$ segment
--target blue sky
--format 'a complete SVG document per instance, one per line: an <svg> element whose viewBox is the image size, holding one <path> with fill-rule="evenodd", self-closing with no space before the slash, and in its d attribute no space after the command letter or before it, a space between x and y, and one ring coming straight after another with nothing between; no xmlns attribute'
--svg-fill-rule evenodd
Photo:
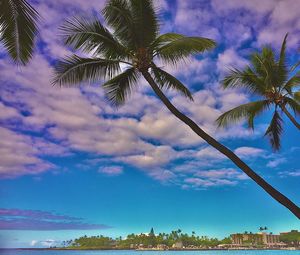
<svg viewBox="0 0 300 255"><path fill-rule="evenodd" d="M180 228L185 232L195 231L200 235L223 237L238 231L256 231L260 225L267 226L273 233L300 228L300 223L289 211L274 201L229 161L207 145L170 114L153 94L145 81L141 80L137 89L126 105L117 111L108 104L99 85L64 88L50 86L53 63L70 52L62 43L58 35L58 28L66 18L78 14L86 16L97 13L103 6L104 0L61 0L49 1L31 1L42 17L35 56L27 67L15 67L0 46L0 150L1 154L0 163L0 247L43 247L83 235L105 234L114 237L131 233L147 232L152 226L158 232ZM299 132L285 119L282 150L278 153L273 153L263 135L271 115L267 113L257 120L254 132L247 130L243 121L225 130L216 128L215 120L222 112L251 99L241 90L222 90L219 83L230 67L242 67L246 65L249 54L262 45L269 44L278 49L285 34L289 31L288 50L290 64L300 59L297 53L300 35L299 0L267 0L263 1L229 0L222 2L215 0L199 1L155 1L161 12L161 32L170 31L215 39L219 45L213 51L191 58L188 64L182 64L177 69L167 66L163 67L180 79L194 92L193 104L175 93L167 92L173 103L198 123L208 132L233 150L264 178L296 203L300 204Z"/></svg>

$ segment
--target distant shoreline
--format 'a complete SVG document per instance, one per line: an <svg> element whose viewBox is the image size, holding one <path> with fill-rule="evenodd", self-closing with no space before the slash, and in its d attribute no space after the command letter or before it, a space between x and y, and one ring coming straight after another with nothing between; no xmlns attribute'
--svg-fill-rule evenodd
<svg viewBox="0 0 300 255"><path fill-rule="evenodd" d="M73 251L119 251L139 251L137 252L144 251L162 251L160 252L169 251L179 251L177 252L184 251L208 251L210 250L215 251L219 250L221 251L228 250L232 251L232 250L236 251L247 250L276 250L280 251L285 250L291 250L290 249L270 248L241 248L239 249L225 248L197 249L171 249L165 250L145 249L138 249L140 250L134 249L114 249L94 248L79 249L71 248L0 248L0 250L24 250L35 251L33 250L40 251L51 251L55 250L60 251L68 251L66 250ZM294 250L296 251L300 250L298 247Z"/></svg>

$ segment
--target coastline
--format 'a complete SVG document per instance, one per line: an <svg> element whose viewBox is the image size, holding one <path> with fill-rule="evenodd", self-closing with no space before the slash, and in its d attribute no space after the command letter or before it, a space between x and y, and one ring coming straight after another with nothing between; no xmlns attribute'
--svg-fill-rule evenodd
<svg viewBox="0 0 300 255"><path fill-rule="evenodd" d="M300 250L300 248L290 247L286 248L218 248L188 249L169 249L165 250L159 249L118 249L92 248L83 248L79 249L73 248L0 248L0 252L2 250L16 250L27 251L25 250L32 251L138 251L136 252L143 251L162 251L160 252L169 251L179 251L177 252L184 251L216 251L220 250L220 251L249 250L276 250L280 251L287 250L291 251L296 250L294 251Z"/></svg>

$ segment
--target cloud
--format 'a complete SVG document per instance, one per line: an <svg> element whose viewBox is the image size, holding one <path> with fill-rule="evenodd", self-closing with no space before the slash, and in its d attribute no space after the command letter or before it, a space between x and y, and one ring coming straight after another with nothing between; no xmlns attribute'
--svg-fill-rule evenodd
<svg viewBox="0 0 300 255"><path fill-rule="evenodd" d="M123 172L123 167L119 166L105 166L107 167L102 167L98 169L98 172L109 176L117 176L122 174Z"/></svg>
<svg viewBox="0 0 300 255"><path fill-rule="evenodd" d="M260 45L265 44L269 44L271 43L277 47L280 46L286 33L289 33L288 46L289 47L297 48L299 44L300 26L300 19L298 11L300 7L300 2L296 0L286 0L284 1L278 1L274 7L271 13L269 21L263 29L259 31L258 38L258 42Z"/></svg>
<svg viewBox="0 0 300 255"><path fill-rule="evenodd" d="M295 170L293 171L287 171L279 172L279 176L282 177L300 177L300 170Z"/></svg>
<svg viewBox="0 0 300 255"><path fill-rule="evenodd" d="M196 173L195 176L205 178L211 179L213 180L226 179L245 180L249 178L243 173L239 170L238 170L230 168L228 169L223 169L213 170L203 171L203 170Z"/></svg>
<svg viewBox="0 0 300 255"><path fill-rule="evenodd" d="M92 224L83 222L81 218L74 217L65 215L60 215L50 212L34 210L12 209L8 209L0 208L0 230L35 230L39 231L52 230L80 230L99 229L103 229L110 228L109 226L102 224Z"/></svg>
<svg viewBox="0 0 300 255"><path fill-rule="evenodd" d="M60 167L53 164L49 158L85 152L91 158L104 158L115 164L126 164L137 168L156 180L164 182L168 180L181 184L185 178L192 177L196 170L206 169L216 163L221 169L225 164L225 158L211 148L204 146L204 141L196 135L185 125L168 112L159 100L154 96L146 82L142 79L138 82L137 90L128 101L126 105L117 111L108 104L103 91L99 88L101 81L91 86L86 86L63 88L50 86L53 73L52 63L70 51L64 46L58 35L58 28L65 18L75 15L88 15L101 9L105 1L92 0L87 2L79 0L47 1L43 0L33 3L43 18L40 31L39 46L33 59L28 66L17 68L5 57L1 57L0 67L1 71L0 103L1 137L5 137L0 143L1 156L0 163L0 178L13 178L25 175L36 175L51 171ZM236 138L249 139L256 139L263 131L259 127L253 132L245 128L242 123L226 129L217 129L215 120L223 112L235 106L248 101L248 97L240 91L232 90L223 90L218 82L228 66L241 67L246 64L245 53L241 46L254 37L253 30L264 28L260 21L265 14L274 10L274 0L261 3L260 10L255 3L247 1L240 2L231 0L217 6L215 1L179 1L174 13L166 1L156 1L156 5L160 4L163 11L167 11L172 17L165 22L170 31L181 32L190 35L199 35L216 39L223 43L226 50L217 53L213 52L192 58L186 63L181 63L178 68L162 66L184 82L194 93L194 103L174 92L166 92L171 101L183 112L192 118L207 132L218 139L232 144ZM96 164L102 174L120 174L124 170L102 168ZM230 21L225 15L232 10L235 10ZM241 13L241 9L246 9L252 12ZM284 17L280 17L281 22L286 22ZM184 172L191 176L180 176Z"/></svg>
<svg viewBox="0 0 300 255"><path fill-rule="evenodd" d="M265 152L263 149L252 147L240 147L234 150L234 152L239 156L243 158L264 156Z"/></svg>
<svg viewBox="0 0 300 255"><path fill-rule="evenodd" d="M267 167L271 168L275 168L275 167L279 166L279 165L284 163L288 161L287 160L286 158L278 158L273 160L272 160L267 163Z"/></svg>
<svg viewBox="0 0 300 255"><path fill-rule="evenodd" d="M248 61L239 55L235 50L231 48L232 49L227 49L222 53L218 54L217 65L218 70L221 74L222 75L226 74L231 68L237 68L239 69L244 67L247 65Z"/></svg>
<svg viewBox="0 0 300 255"><path fill-rule="evenodd" d="M228 0L222 4L217 0L212 0L211 2L214 9L219 12L230 12L234 10L235 9L246 9L255 13L262 13L264 14L271 11L274 8L275 4L279 1L275 0L263 0L265 1L255 0L250 1L244 0Z"/></svg>
<svg viewBox="0 0 300 255"><path fill-rule="evenodd" d="M218 186L223 186L227 185L232 186L237 184L237 182L235 181L224 179L209 180L205 180L200 178L196 178L192 177L193 178L186 178L184 181L185 183L190 185L194 188L206 188ZM186 187L185 185L184 187Z"/></svg>

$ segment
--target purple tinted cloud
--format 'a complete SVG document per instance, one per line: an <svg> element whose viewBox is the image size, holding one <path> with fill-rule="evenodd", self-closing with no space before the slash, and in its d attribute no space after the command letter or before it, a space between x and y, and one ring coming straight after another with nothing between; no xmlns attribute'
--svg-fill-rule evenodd
<svg viewBox="0 0 300 255"><path fill-rule="evenodd" d="M33 218L41 220L71 220L69 221L77 220L81 220L83 219L79 218L63 215L54 214L50 212L48 212L37 210L30 210L10 209L6 209L0 208L0 218L5 217L24 217Z"/></svg>
<svg viewBox="0 0 300 255"><path fill-rule="evenodd" d="M64 215L54 214L54 213L36 210L7 209L0 208L0 230L77 230L100 229L106 229L111 227L103 224L92 224L83 222L83 219L75 217Z"/></svg>

